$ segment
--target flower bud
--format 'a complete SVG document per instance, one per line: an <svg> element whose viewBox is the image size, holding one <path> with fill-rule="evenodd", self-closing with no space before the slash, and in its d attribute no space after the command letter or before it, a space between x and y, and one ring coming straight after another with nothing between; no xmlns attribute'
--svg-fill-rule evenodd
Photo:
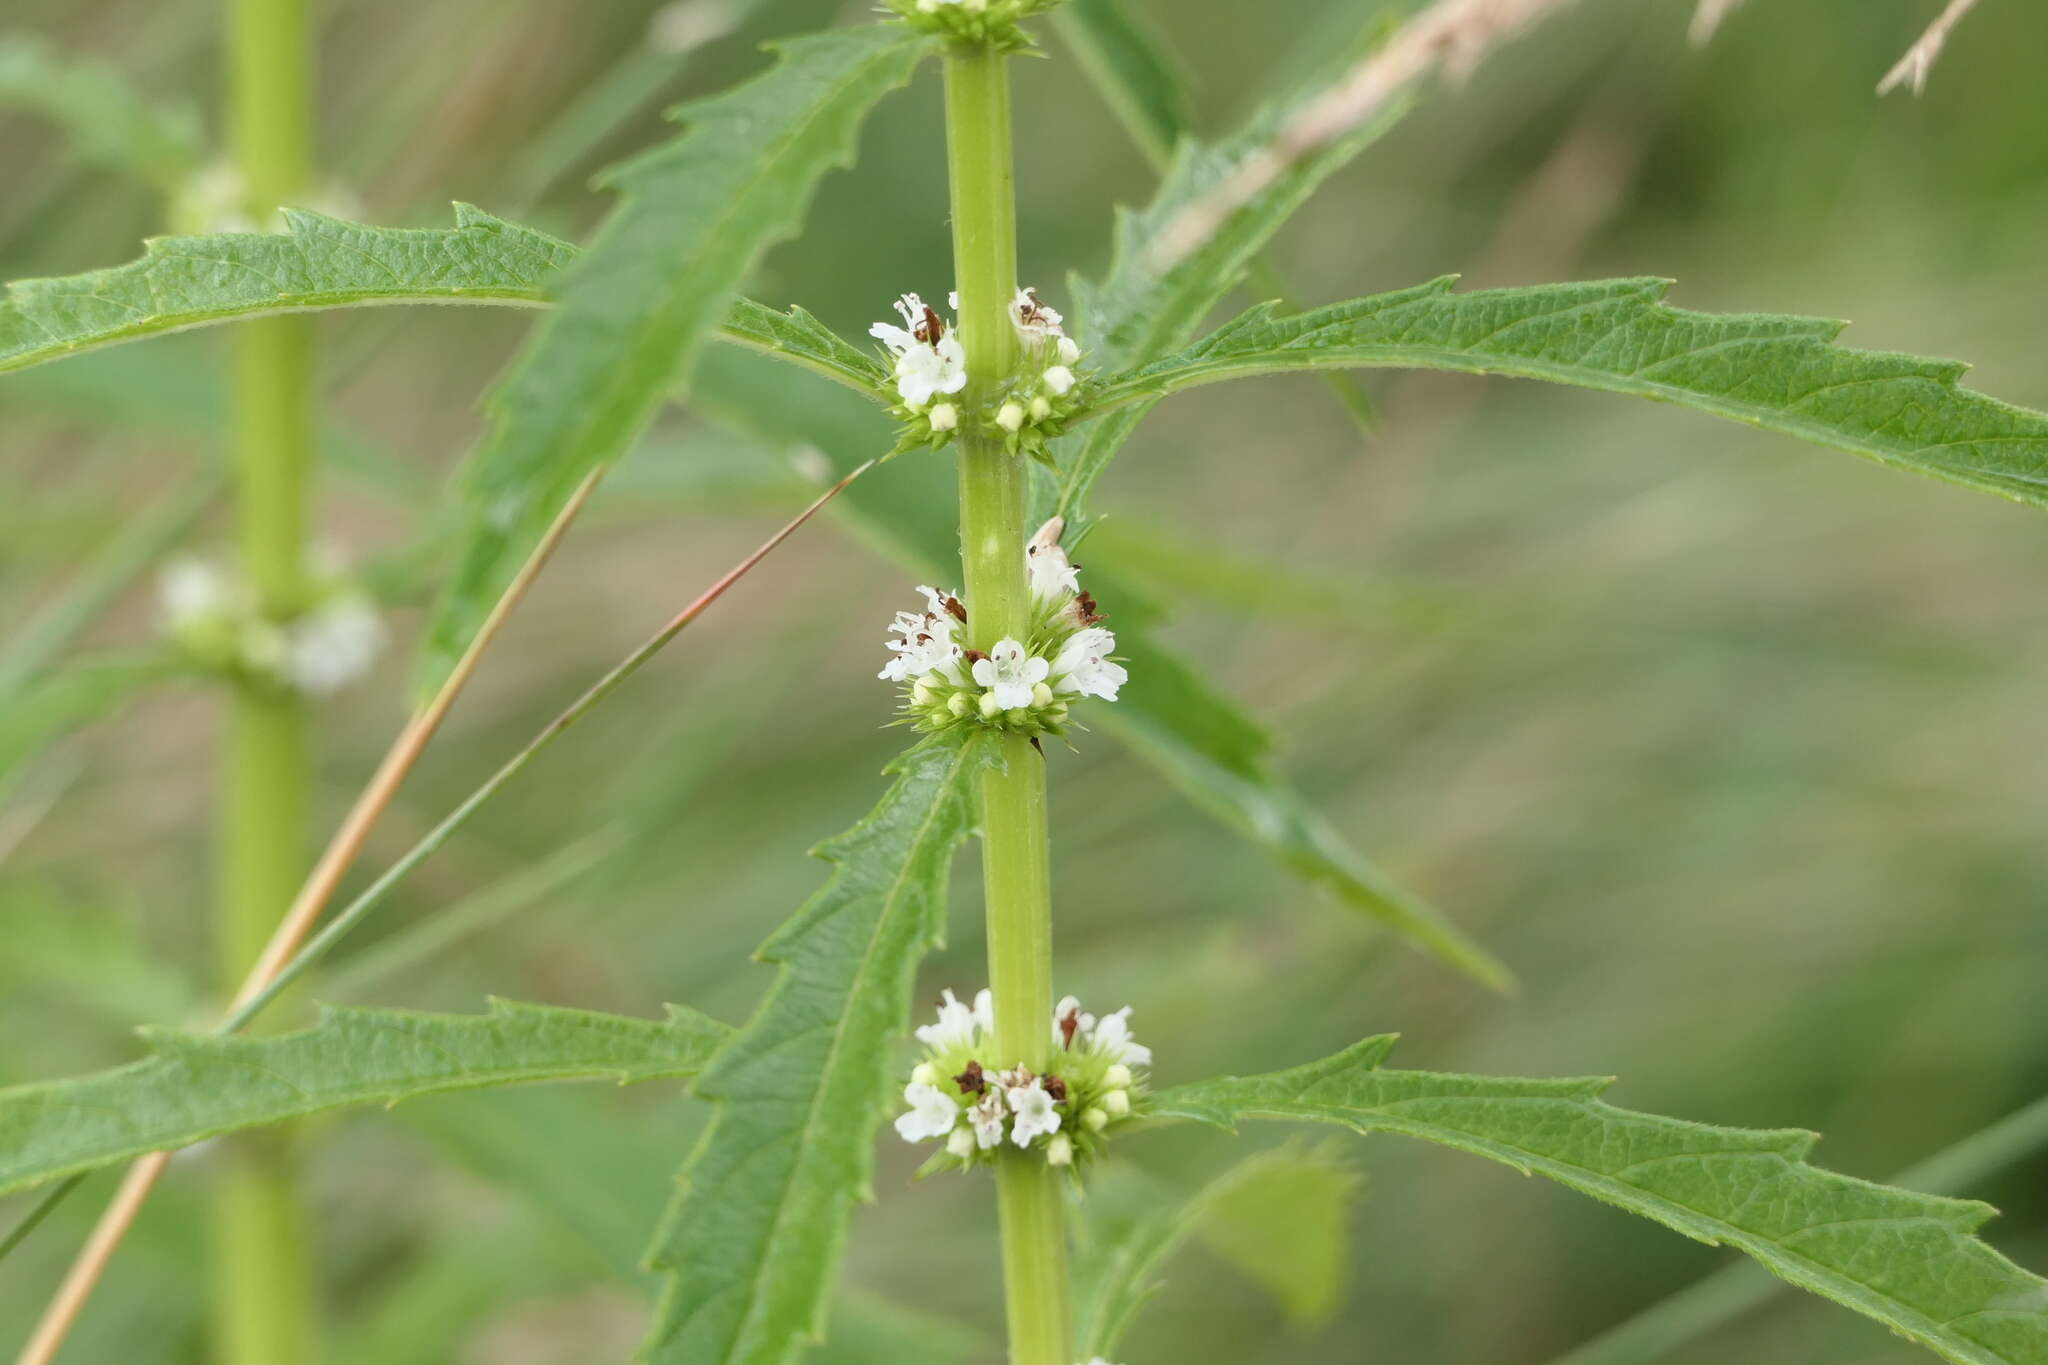
<svg viewBox="0 0 2048 1365"><path fill-rule="evenodd" d="M1076 378L1071 369L1063 364L1046 369L1043 374L1043 383L1053 394L1063 396L1075 386Z"/></svg>
<svg viewBox="0 0 2048 1365"><path fill-rule="evenodd" d="M1041 708L1050 705L1055 698L1051 689L1045 682L1039 682L1033 686L1032 697L1032 707Z"/></svg>
<svg viewBox="0 0 2048 1365"><path fill-rule="evenodd" d="M939 403L932 407L929 414L929 423L934 433L954 430L958 423L958 409L953 403Z"/></svg>
<svg viewBox="0 0 2048 1365"><path fill-rule="evenodd" d="M948 1137L946 1146L949 1153L963 1160L971 1158L976 1149L976 1142L972 1129L967 1127L955 1128Z"/></svg>
<svg viewBox="0 0 2048 1365"><path fill-rule="evenodd" d="M1101 1105L1106 1112L1113 1117L1124 1117L1129 1115L1131 1108L1128 1092L1121 1089L1108 1091L1102 1098Z"/></svg>
<svg viewBox="0 0 2048 1365"><path fill-rule="evenodd" d="M1101 1107L1091 1106L1082 1113L1080 1120L1083 1127L1090 1132L1101 1132L1106 1126L1109 1120L1108 1114Z"/></svg>
<svg viewBox="0 0 2048 1365"><path fill-rule="evenodd" d="M974 703L965 692L957 692L948 699L947 709L955 718L965 718L974 707Z"/></svg>
<svg viewBox="0 0 2048 1365"><path fill-rule="evenodd" d="M931 706L937 694L935 688L934 675L925 675L914 682L912 689L912 700L914 705L921 707Z"/></svg>
<svg viewBox="0 0 2048 1365"><path fill-rule="evenodd" d="M1073 1144L1066 1134L1056 1134L1049 1140L1045 1150L1046 1161L1052 1166L1071 1166L1074 1158Z"/></svg>
<svg viewBox="0 0 2048 1365"><path fill-rule="evenodd" d="M1052 404L1042 394L1033 396L1030 402L1030 416L1034 422L1042 422L1052 414Z"/></svg>
<svg viewBox="0 0 2048 1365"><path fill-rule="evenodd" d="M1025 420L1025 409L1013 400L1004 403L998 412L996 419L997 424L1007 431L1014 433L1019 431Z"/></svg>
<svg viewBox="0 0 2048 1365"><path fill-rule="evenodd" d="M1057 350L1060 361L1067 365L1071 365L1079 359L1081 352L1079 346L1071 339L1063 336L1058 339Z"/></svg>
<svg viewBox="0 0 2048 1365"><path fill-rule="evenodd" d="M1003 709L998 703L994 691L983 692L979 702L979 712L984 719L993 720L1002 713Z"/></svg>
<svg viewBox="0 0 2048 1365"><path fill-rule="evenodd" d="M1107 1068L1104 1074L1104 1085L1112 1089L1127 1089L1133 1082L1133 1075L1129 1068L1121 1063L1116 1063Z"/></svg>
<svg viewBox="0 0 2048 1365"><path fill-rule="evenodd" d="M929 1062L918 1063L911 1073L911 1080L913 1084L930 1085L936 1085L939 1079L939 1072L936 1066Z"/></svg>

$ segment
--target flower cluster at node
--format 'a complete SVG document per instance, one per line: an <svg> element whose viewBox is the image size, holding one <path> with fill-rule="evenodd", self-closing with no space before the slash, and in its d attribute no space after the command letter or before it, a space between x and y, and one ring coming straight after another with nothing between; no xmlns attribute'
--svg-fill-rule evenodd
<svg viewBox="0 0 2048 1365"><path fill-rule="evenodd" d="M868 330L886 349L898 401L891 410L906 426L900 449L943 446L962 430L979 430L1001 439L1008 450L1046 459L1046 441L1062 433L1081 407L1080 348L1062 330L1062 315L1042 302L1033 289L1022 288L1010 303L1010 317L1018 339L1016 368L1003 378L979 410L969 410L960 396L967 385L967 356L952 322L914 293L902 295L894 306L904 325L878 321ZM949 295L949 306L958 311L959 297Z"/></svg>
<svg viewBox="0 0 2048 1365"><path fill-rule="evenodd" d="M914 28L963 42L993 47L996 51L1013 51L1033 46L1032 41L1019 26L1020 20L1055 6L1062 0L886 0L890 8Z"/></svg>
<svg viewBox="0 0 2048 1365"><path fill-rule="evenodd" d="M945 1154L934 1158L934 1167L990 1163L1006 1147L1037 1153L1051 1166L1071 1166L1102 1153L1111 1130L1142 1109L1153 1054L1129 1032L1129 1007L1097 1019L1070 995L1056 1005L1051 1023L1052 1061L1041 1075L1020 1064L1002 1068L993 1055L994 1016L991 991L981 990L970 1007L947 989L938 1008L938 1021L914 1031L925 1051L903 1093L908 1110L896 1119L897 1133L911 1143L943 1139Z"/></svg>
<svg viewBox="0 0 2048 1365"><path fill-rule="evenodd" d="M970 611L958 595L921 585L925 611L897 613L887 645L894 655L877 676L902 685L906 721L929 733L973 724L1034 736L1043 733L1064 735L1073 699L1092 696L1114 701L1129 675L1113 658L1116 637L1104 627L1094 599L1079 587L1077 570L1058 544L1065 522L1057 516L1040 529L1025 550L1031 598L1030 625L1023 639L1008 637L995 641L986 653L966 647L962 639Z"/></svg>
<svg viewBox="0 0 2048 1365"><path fill-rule="evenodd" d="M993 422L1012 454L1020 451L1047 460L1046 442L1061 433L1080 407L1079 380L1074 368L1081 356L1080 347L1062 331L1063 316L1042 302L1032 288L1020 288L1012 303L1011 316L1019 338L1021 362L996 407Z"/></svg>
<svg viewBox="0 0 2048 1365"><path fill-rule="evenodd" d="M385 643L385 628L369 598L337 576L319 585L310 606L288 620L273 620L263 613L251 586L210 563L188 558L167 565L159 584L163 629L180 650L198 664L250 680L311 695L326 695L340 690L367 672Z"/></svg>

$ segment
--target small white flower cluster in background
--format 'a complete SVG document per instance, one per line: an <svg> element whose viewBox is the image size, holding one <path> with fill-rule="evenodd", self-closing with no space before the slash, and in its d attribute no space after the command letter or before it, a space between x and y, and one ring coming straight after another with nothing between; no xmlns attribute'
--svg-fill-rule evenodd
<svg viewBox="0 0 2048 1365"><path fill-rule="evenodd" d="M357 589L334 577L321 586L311 606L288 621L271 621L261 611L251 587L214 564L186 558L166 566L159 587L163 629L183 652L202 665L314 696L333 694L367 672L385 645L385 628L371 601Z"/></svg>
<svg viewBox="0 0 2048 1365"><path fill-rule="evenodd" d="M958 397L967 385L967 356L952 322L914 293L903 295L893 304L904 325L878 321L868 330L885 347L899 401L893 411L907 424L902 448L943 446L970 421L1002 439L1013 454L1021 450L1044 459L1046 442L1063 431L1080 406L1079 346L1062 332L1062 315L1043 303L1032 288L1022 288L1011 302L1011 318L1019 339L1019 364L982 411L969 414ZM957 311L960 301L956 292L949 296L949 306Z"/></svg>
<svg viewBox="0 0 2048 1365"><path fill-rule="evenodd" d="M902 684L906 719L922 731L934 732L960 725L981 725L1035 736L1043 732L1062 736L1073 699L1092 696L1114 702L1129 673L1113 659L1116 637L1104 627L1094 599L1079 587L1078 572L1059 545L1064 521L1056 517L1042 526L1025 550L1033 611L1025 639L1003 637L984 653L966 647L961 638L970 614L958 595L920 585L927 609L897 614L887 646L894 656L877 676Z"/></svg>
<svg viewBox="0 0 2048 1365"><path fill-rule="evenodd" d="M909 1109L896 1120L897 1133L911 1143L943 1139L946 1151L934 1163L965 1167L994 1160L1005 1145L1039 1153L1052 1166L1069 1166L1100 1153L1110 1131L1138 1110L1146 1094L1152 1055L1129 1031L1129 1007L1098 1019L1070 995L1055 1007L1051 1030L1053 1063L1040 1075L1019 1064L1003 1070L984 1061L993 1045L994 1024L992 992L981 990L970 1007L947 989L938 1008L938 1022L914 1030L926 1053L914 1068L903 1096Z"/></svg>
<svg viewBox="0 0 2048 1365"><path fill-rule="evenodd" d="M245 181L239 169L226 160L212 162L192 174L173 196L168 212L173 231L185 234L244 233L248 234L281 233L288 229L281 207L260 219L251 215ZM363 216L362 200L339 183L331 183L288 206L303 207L329 217L355 221Z"/></svg>
<svg viewBox="0 0 2048 1365"><path fill-rule="evenodd" d="M892 10L913 27L960 41L992 46L999 51L1012 51L1032 47L1032 42L1018 26L1020 20L1058 4L1062 0L886 0Z"/></svg>

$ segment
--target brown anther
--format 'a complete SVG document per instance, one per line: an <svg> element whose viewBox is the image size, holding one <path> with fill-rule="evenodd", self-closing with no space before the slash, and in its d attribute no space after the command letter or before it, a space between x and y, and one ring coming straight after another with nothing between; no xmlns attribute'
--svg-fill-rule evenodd
<svg viewBox="0 0 2048 1365"><path fill-rule="evenodd" d="M947 612L964 625L968 619L966 609L957 597L949 596L942 599L942 605Z"/></svg>
<svg viewBox="0 0 2048 1365"><path fill-rule="evenodd" d="M1078 1005L1057 1020L1062 1039L1062 1050L1069 1050L1078 1029L1080 1011Z"/></svg>
<svg viewBox="0 0 2048 1365"><path fill-rule="evenodd" d="M964 656L970 664L987 659L989 656L983 652L973 649L969 649L965 651Z"/></svg>
<svg viewBox="0 0 2048 1365"><path fill-rule="evenodd" d="M1077 593L1074 605L1081 626L1091 626L1107 619L1098 609L1099 604L1087 590L1083 589Z"/></svg>
<svg viewBox="0 0 2048 1365"><path fill-rule="evenodd" d="M953 1078L962 1094L983 1094L987 1088L984 1072L978 1061L970 1060L963 1072Z"/></svg>
<svg viewBox="0 0 2048 1365"><path fill-rule="evenodd" d="M928 304L923 307L923 320L918 323L914 329L913 334L916 340L936 347L943 338L945 332L944 323L940 317Z"/></svg>
<svg viewBox="0 0 2048 1365"><path fill-rule="evenodd" d="M1064 1102L1068 1097L1068 1089L1065 1081L1055 1075L1049 1074L1043 1078L1042 1086L1046 1093L1056 1102Z"/></svg>

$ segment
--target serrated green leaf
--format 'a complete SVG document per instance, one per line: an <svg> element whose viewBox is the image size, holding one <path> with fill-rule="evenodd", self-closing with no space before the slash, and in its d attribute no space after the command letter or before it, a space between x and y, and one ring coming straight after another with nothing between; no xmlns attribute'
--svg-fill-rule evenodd
<svg viewBox="0 0 2048 1365"><path fill-rule="evenodd" d="M0 40L0 103L30 108L62 126L88 160L135 175L167 192L175 191L198 167L204 154L197 116L191 109L158 107L144 98L113 69L99 62L64 58L39 41L18 37Z"/></svg>
<svg viewBox="0 0 2048 1365"><path fill-rule="evenodd" d="M349 223L305 211L285 210L286 234L232 233L151 238L140 261L74 276L15 282L0 305L0 372L21 369L140 338L206 325L288 313L368 306L437 303L548 306L553 279L579 255L572 245L457 203L455 229L389 229ZM890 377L874 356L850 345L799 306L783 312L750 300L735 300L716 335L723 340L788 360L877 398Z"/></svg>
<svg viewBox="0 0 2048 1365"><path fill-rule="evenodd" d="M1147 157L1156 163L1166 163L1189 123L1189 79L1185 71L1169 54L1163 42L1133 15L1124 0L1071 0L1053 13L1053 23L1095 86Z"/></svg>
<svg viewBox="0 0 2048 1365"><path fill-rule="evenodd" d="M1555 1360L1551 1365L1636 1365L1663 1359L1697 1338L1770 1300L1788 1286L1748 1262L1736 1261L1653 1304ZM2048 1099L2039 1100L1892 1176L1886 1183L1932 1194L1958 1194L2048 1149Z"/></svg>
<svg viewBox="0 0 2048 1365"><path fill-rule="evenodd" d="M1111 268L1100 287L1074 286L1085 322L1086 363L1110 373L1141 366L1185 343L1202 321L1243 279L1258 254L1321 182L1358 155L1406 112L1408 101L1396 98L1378 117L1289 165L1266 189L1227 217L1208 241L1166 270L1157 269L1149 249L1167 225L1251 160L1268 155L1269 144L1293 115L1326 92L1318 85L1266 107L1233 136L1215 144L1182 141L1152 202L1143 211L1118 213ZM1134 402L1105 415L1055 446L1058 492L1040 491L1076 527L1084 527L1084 501L1099 475L1150 407Z"/></svg>
<svg viewBox="0 0 2048 1365"><path fill-rule="evenodd" d="M892 377L872 353L851 345L798 305L784 312L744 298L733 304L718 335L723 340L796 363L842 383L886 405L894 401L894 394L886 391Z"/></svg>
<svg viewBox="0 0 2048 1365"><path fill-rule="evenodd" d="M1662 302L1670 281L1638 279L1455 293L1449 276L1418 287L1281 317L1268 305L1256 307L1178 355L1140 367L1107 385L1102 402L1146 406L1162 394L1203 383L1275 371L1336 367L1387 366L1511 375L1667 401L1866 456L1876 461L2039 506L2048 506L2048 415L2009 405L1959 386L1961 363L1845 348L1834 344L1845 323L1783 315L1712 315L1671 308Z"/></svg>
<svg viewBox="0 0 2048 1365"><path fill-rule="evenodd" d="M389 229L362 226L300 210L286 210L287 233L231 233L151 238L142 258L121 266L68 277L15 282L0 307L0 371L17 369L115 343L233 319L331 308L400 303L542 303L544 286L574 255L573 248L542 233L505 222L466 204L456 205L456 229Z"/></svg>
<svg viewBox="0 0 2048 1365"><path fill-rule="evenodd" d="M309 1030L263 1038L144 1031L154 1056L104 1073L0 1089L0 1193L224 1133L346 1106L392 1103L425 1094L524 1082L579 1078L613 1078L622 1083L695 1074L730 1031L722 1024L675 1006L661 1022L576 1010L493 1001L489 1015L462 1016L330 1007Z"/></svg>
<svg viewBox="0 0 2048 1365"><path fill-rule="evenodd" d="M644 1350L659 1365L781 1365L822 1332L823 1307L855 1201L869 1199L876 1126L896 1098L889 1067L891 1041L905 1028L918 963L942 938L948 876L954 852L974 828L973 780L989 753L985 737L955 735L915 748L895 764L896 779L876 808L856 826L815 850L835 866L827 885L764 944L758 956L782 967L764 1000L699 1079L694 1092L716 1104L713 1120L681 1176L678 1194L650 1253L650 1265L672 1276Z"/></svg>
<svg viewBox="0 0 2048 1365"><path fill-rule="evenodd" d="M462 480L471 515L467 549L431 630L426 674L437 680L459 654L520 560L587 473L619 459L651 421L668 389L686 380L703 338L729 310L736 290L769 246L793 234L823 174L850 161L863 116L884 95L905 82L930 43L898 25L871 25L816 34L784 44L775 67L734 90L679 111L687 131L609 174L622 197L584 256L559 282L560 309L548 318L492 400L493 428Z"/></svg>
<svg viewBox="0 0 2048 1365"><path fill-rule="evenodd" d="M1607 1079L1534 1080L1381 1070L1394 1037L1370 1038L1329 1059L1270 1075L1207 1081L1166 1091L1156 1098L1155 1113L1231 1128L1246 1117L1333 1123L1361 1133L1389 1131L1445 1145L1541 1175L1707 1243L1734 1246L1786 1280L1871 1317L1959 1365L2039 1365L2048 1360L2048 1283L2016 1266L1971 1234L1995 1211L1985 1204L1913 1193L1828 1172L1805 1164L1816 1135L1804 1131L1730 1129L1622 1110L1600 1101Z"/></svg>
<svg viewBox="0 0 2048 1365"><path fill-rule="evenodd" d="M1125 1206L1142 1202L1132 1194L1119 1199L1116 1187L1092 1189L1086 1208L1089 1224L1075 1268L1077 1357L1112 1359L1139 1314L1164 1285L1159 1275L1170 1260L1197 1238L1274 1297L1296 1320L1311 1321L1326 1314L1344 1277L1344 1220L1360 1179L1356 1171L1324 1154L1283 1150L1247 1157L1191 1196L1167 1204L1157 1190L1146 1189L1141 1212Z"/></svg>

